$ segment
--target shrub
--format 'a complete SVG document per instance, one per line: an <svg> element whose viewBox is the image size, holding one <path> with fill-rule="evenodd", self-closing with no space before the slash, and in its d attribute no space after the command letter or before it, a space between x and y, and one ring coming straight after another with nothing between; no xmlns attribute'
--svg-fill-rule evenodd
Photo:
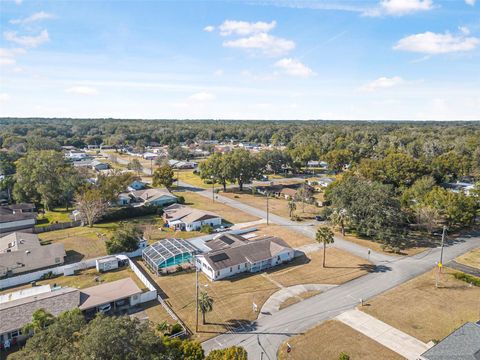
<svg viewBox="0 0 480 360"><path fill-rule="evenodd" d="M175 323L175 324L171 326L170 333L170 335L173 335L181 332L182 330L183 332L183 328L179 323Z"/></svg>
<svg viewBox="0 0 480 360"><path fill-rule="evenodd" d="M209 234L213 233L213 228L212 226L208 224L205 224L201 226L200 231L200 232L204 233Z"/></svg>
<svg viewBox="0 0 480 360"><path fill-rule="evenodd" d="M156 215L154 214L160 215L164 212L161 206L156 206L146 205L148 206L130 207L125 207L119 208L109 212L102 217L101 221L106 222L110 222L129 219L131 218L144 216L149 215Z"/></svg>
<svg viewBox="0 0 480 360"><path fill-rule="evenodd" d="M458 272L454 274L454 277L459 280L464 281L471 284L475 286L479 286L480 288L480 278L467 274L460 272Z"/></svg>
<svg viewBox="0 0 480 360"><path fill-rule="evenodd" d="M350 360L350 356L344 352L341 352L339 355L338 360Z"/></svg>
<svg viewBox="0 0 480 360"><path fill-rule="evenodd" d="M182 196L177 196L177 200L179 204L185 204L185 198Z"/></svg>

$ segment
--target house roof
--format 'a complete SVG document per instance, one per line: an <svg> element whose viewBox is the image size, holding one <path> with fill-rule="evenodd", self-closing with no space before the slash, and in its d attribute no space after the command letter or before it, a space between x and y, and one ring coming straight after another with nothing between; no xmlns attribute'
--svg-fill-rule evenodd
<svg viewBox="0 0 480 360"><path fill-rule="evenodd" d="M55 265L59 265L64 262L64 258L66 254L63 244L56 243L48 245L32 247L33 248L16 251L0 253L0 269L4 268L11 269L18 269L17 272L25 272L50 266ZM59 261L55 260L59 259Z"/></svg>
<svg viewBox="0 0 480 360"><path fill-rule="evenodd" d="M180 220L185 223L188 224L198 221L210 219L215 218L220 218L220 216L212 212L207 211L193 208L184 205L178 204L174 204L164 208L164 212L166 217L168 221L173 220Z"/></svg>
<svg viewBox="0 0 480 360"><path fill-rule="evenodd" d="M23 220L32 219L36 219L37 215L38 214L34 212L30 212L12 213L4 212L0 210L0 223L5 223Z"/></svg>
<svg viewBox="0 0 480 360"><path fill-rule="evenodd" d="M229 233L224 233L216 236L212 239L205 242L205 245L209 248L214 251L232 247L239 246L245 244L246 239L242 236Z"/></svg>
<svg viewBox="0 0 480 360"><path fill-rule="evenodd" d="M30 203L17 203L19 204L14 204L7 206L14 211L19 210L27 210L31 211L35 210L35 205Z"/></svg>
<svg viewBox="0 0 480 360"><path fill-rule="evenodd" d="M35 234L19 232L15 232L5 236L0 237L0 254L8 249L11 251L16 251L30 249L41 246L39 240L38 236Z"/></svg>
<svg viewBox="0 0 480 360"><path fill-rule="evenodd" d="M151 202L165 196L173 198L176 198L176 196L172 194L169 190L165 189L153 188L149 189L146 189L134 191L132 193L135 197L140 198L146 202Z"/></svg>
<svg viewBox="0 0 480 360"><path fill-rule="evenodd" d="M32 316L35 311L39 309L43 309L56 316L63 312L77 307L80 300L80 293L78 289L66 287L64 288L54 288L47 292L41 293L26 297L19 298L15 300L8 301L0 304L0 317L3 321L0 321L0 334L20 329L32 320Z"/></svg>
<svg viewBox="0 0 480 360"><path fill-rule="evenodd" d="M272 258L276 256L283 251L291 248L283 239L276 237L266 237L258 240L250 241L245 239L243 244L214 251L204 255L205 259L214 270L218 270L239 265L248 262L253 263Z"/></svg>
<svg viewBox="0 0 480 360"><path fill-rule="evenodd" d="M79 308L82 310L93 308L100 305L123 299L143 292L129 276L128 278L106 283L80 290L80 304Z"/></svg>
<svg viewBox="0 0 480 360"><path fill-rule="evenodd" d="M296 195L297 191L295 189L287 188L283 188L280 193L288 196L294 197Z"/></svg>
<svg viewBox="0 0 480 360"><path fill-rule="evenodd" d="M434 346L421 355L422 357L429 360L448 360L452 359L459 360L480 360L480 325L470 322L468 322L453 332Z"/></svg>

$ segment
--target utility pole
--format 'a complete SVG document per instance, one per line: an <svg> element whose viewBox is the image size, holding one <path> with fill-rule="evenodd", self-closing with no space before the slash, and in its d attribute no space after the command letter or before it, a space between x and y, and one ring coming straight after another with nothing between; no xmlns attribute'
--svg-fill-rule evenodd
<svg viewBox="0 0 480 360"><path fill-rule="evenodd" d="M177 167L177 189L179 186L179 170Z"/></svg>
<svg viewBox="0 0 480 360"><path fill-rule="evenodd" d="M196 278L196 287L195 291L196 301L195 299L196 307L196 331L198 334L198 267L196 259L196 257L194 258L195 262Z"/></svg>
<svg viewBox="0 0 480 360"><path fill-rule="evenodd" d="M212 202L215 202L215 194L214 189L215 181L213 180L213 176L212 178Z"/></svg>
<svg viewBox="0 0 480 360"><path fill-rule="evenodd" d="M443 256L444 244L446 232L447 227L444 224L442 234L441 246L440 261L440 270L443 265Z"/></svg>
<svg viewBox="0 0 480 360"><path fill-rule="evenodd" d="M266 195L267 201L267 225L269 225L269 194L267 191Z"/></svg>
<svg viewBox="0 0 480 360"><path fill-rule="evenodd" d="M150 175L153 176L153 158L150 159L151 164L150 168L151 172Z"/></svg>

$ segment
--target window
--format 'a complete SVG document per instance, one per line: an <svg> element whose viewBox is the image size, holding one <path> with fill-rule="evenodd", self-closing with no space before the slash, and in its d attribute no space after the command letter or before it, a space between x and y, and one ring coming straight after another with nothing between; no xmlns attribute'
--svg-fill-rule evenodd
<svg viewBox="0 0 480 360"><path fill-rule="evenodd" d="M230 268L230 272L234 271L233 270L231 266Z"/></svg>
<svg viewBox="0 0 480 360"><path fill-rule="evenodd" d="M280 260L280 256L277 256L277 260L279 261Z"/></svg>
<svg viewBox="0 0 480 360"><path fill-rule="evenodd" d="M241 266L242 265L238 265L238 270L240 270Z"/></svg>

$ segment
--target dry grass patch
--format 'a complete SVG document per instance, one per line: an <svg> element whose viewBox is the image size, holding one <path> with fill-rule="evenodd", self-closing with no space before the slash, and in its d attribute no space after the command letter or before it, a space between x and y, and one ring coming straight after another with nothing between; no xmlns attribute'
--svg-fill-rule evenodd
<svg viewBox="0 0 480 360"><path fill-rule="evenodd" d="M141 307L145 312L148 317L148 320L155 324L160 324L166 322L173 325L175 322L171 316L167 312L164 308L157 300L153 300L146 303L141 304Z"/></svg>
<svg viewBox="0 0 480 360"><path fill-rule="evenodd" d="M240 192L222 192L221 195L241 202L259 209L266 211L267 209L267 200L265 196L261 195L253 195L247 192ZM289 218L289 210L287 199L270 197L269 200L269 211L274 214L282 217ZM303 220L308 219L312 219L320 213L320 208L310 204L305 204L305 206L300 202L296 202L296 210L292 213Z"/></svg>
<svg viewBox="0 0 480 360"><path fill-rule="evenodd" d="M480 287L470 286L464 282L456 279L451 275L456 272L445 267L440 278L440 288L435 288L435 275L437 270L435 269L374 298L368 305L361 308L361 310L425 342L435 339L442 339L465 322L470 321L478 321L480 310Z"/></svg>
<svg viewBox="0 0 480 360"><path fill-rule="evenodd" d="M326 260L327 268L322 268L323 255L323 251L318 251L308 254L308 257L300 257L295 259L289 264L282 267L273 268L268 271L268 276L285 287L302 284L341 284L361 276L367 273L369 263L358 257L334 248L328 248L326 252L327 253Z"/></svg>
<svg viewBox="0 0 480 360"><path fill-rule="evenodd" d="M182 192L181 194L185 199L185 204L199 209L211 211L221 216L222 218L231 223L238 223L254 221L259 220L259 218L243 212L237 209L233 208L218 201L212 201L212 199L203 196L192 192Z"/></svg>
<svg viewBox="0 0 480 360"><path fill-rule="evenodd" d="M129 277L133 279L139 288L143 290L147 290L145 286L138 278L130 268L123 268L103 273L97 272L95 268L74 273L76 275L66 276L61 276L50 279L36 281L37 285L55 285L63 287L72 287L81 289L97 285L104 282L111 282ZM31 287L31 284L25 285L0 291L0 294L12 292Z"/></svg>
<svg viewBox="0 0 480 360"><path fill-rule="evenodd" d="M459 263L473 267L480 269L480 248L479 248L461 256L456 259L455 260Z"/></svg>
<svg viewBox="0 0 480 360"><path fill-rule="evenodd" d="M289 245L294 248L309 244L316 242L310 238L284 226L262 224L254 226L258 229L254 234L258 236L250 240L255 240L261 237L266 236L276 236L282 238Z"/></svg>
<svg viewBox="0 0 480 360"><path fill-rule="evenodd" d="M312 291L307 291L299 294L299 295L291 297L286 300L280 304L279 309L280 310L299 302L314 296L322 293L322 291L318 290L310 290Z"/></svg>
<svg viewBox="0 0 480 360"><path fill-rule="evenodd" d="M213 312L206 314L207 324L201 325L201 314L199 314L200 331L194 335L195 339L202 341L217 335L230 329L235 325L248 321L256 320L257 314L251 309L254 301L260 309L267 299L275 292L280 289L260 275L248 275L211 282L201 272L199 275L200 291L205 291L214 299ZM195 331L195 272L185 272L158 277L149 272L154 280L165 294L167 301L179 317L186 323L190 330ZM143 263L139 260L138 264L146 269Z"/></svg>
<svg viewBox="0 0 480 360"><path fill-rule="evenodd" d="M386 249L383 249L380 243L366 239L363 239L350 234L343 236L338 232L336 232L335 235L346 240L370 249L376 252L381 253L388 255L403 255L410 256L415 255L424 251L428 248L425 247L413 247L402 250L400 254L396 254Z"/></svg>
<svg viewBox="0 0 480 360"><path fill-rule="evenodd" d="M342 323L334 320L330 320L315 327L303 334L293 337L287 341L292 346L292 350L287 356L286 347L287 349L286 341L279 350L278 359L283 360L310 360L314 359L329 360L337 360L341 351L349 355L351 359L358 360L369 360L373 359L392 360L402 359L404 358L357 331Z"/></svg>

